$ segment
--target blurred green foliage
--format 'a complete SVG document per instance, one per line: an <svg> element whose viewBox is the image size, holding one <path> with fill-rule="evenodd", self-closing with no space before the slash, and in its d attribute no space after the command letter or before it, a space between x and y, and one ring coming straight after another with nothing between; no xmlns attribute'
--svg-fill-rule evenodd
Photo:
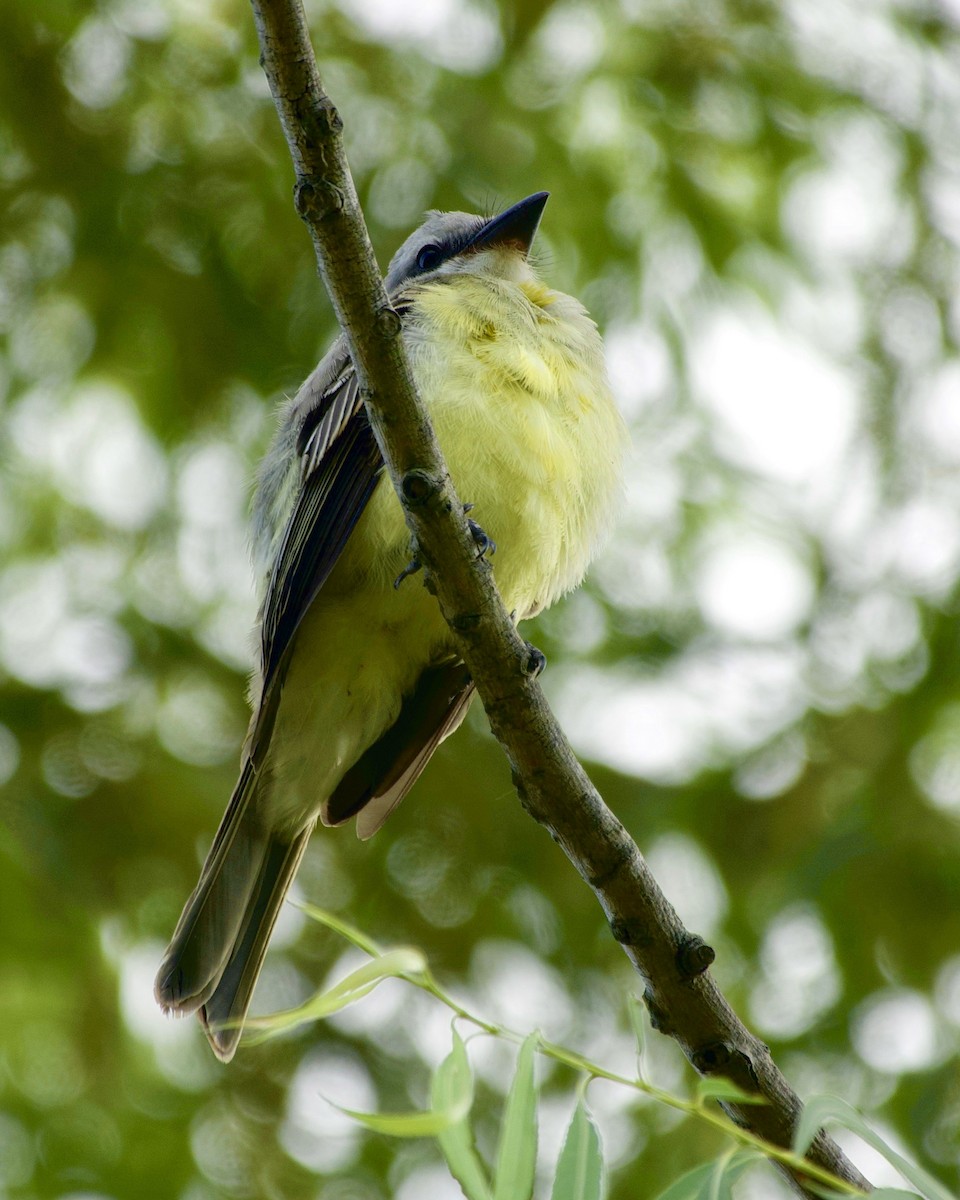
<svg viewBox="0 0 960 1200"><path fill-rule="evenodd" d="M884 1133L955 1189L960 1181L960 635L956 619L960 553L960 51L956 4L932 0L539 2L314 0L308 8L324 81L345 119L347 148L381 263L428 207L486 209L550 188L540 255L549 282L582 297L607 333L614 382L633 425L636 448L622 526L586 590L543 618L530 634L551 659L545 681L606 798L638 838L684 918L717 946L717 977L803 1095L832 1089L870 1114ZM305 233L292 213L291 168L259 68L251 15L238 0L7 0L0 80L0 439L0 780L0 1195L18 1199L295 1197L341 1200L456 1196L431 1142L399 1145L349 1126L323 1098L357 1109L425 1107L432 1067L450 1046L446 1018L392 984L329 1022L215 1064L194 1025L165 1022L153 1011L151 976L234 781L254 604L245 556L246 483L269 435L271 403L305 376L334 332ZM588 891L515 802L505 764L476 713L379 837L361 846L348 830L315 837L299 894L343 914L382 943L420 945L445 983L514 1027L540 1027L616 1069L633 1061L625 997L637 987ZM719 1149L709 1130L592 1086L614 1199L651 1194ZM330 933L291 921L270 957L257 1002L261 1011L295 1003L354 964ZM475 1043L481 1149L492 1149L512 1063ZM544 1083L540 1148L555 1163L572 1104L573 1078L556 1069ZM668 1087L691 1082L673 1046L651 1034L651 1073ZM743 1198L780 1195L774 1175L751 1172L737 1184Z"/></svg>

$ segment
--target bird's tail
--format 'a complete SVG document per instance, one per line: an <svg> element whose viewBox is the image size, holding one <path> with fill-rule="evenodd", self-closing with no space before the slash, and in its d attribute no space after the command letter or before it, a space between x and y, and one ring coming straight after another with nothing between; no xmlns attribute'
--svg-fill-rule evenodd
<svg viewBox="0 0 960 1200"><path fill-rule="evenodd" d="M311 832L311 825L289 840L262 828L253 800L258 781L251 764L246 763L203 868L197 887L187 902L154 983L158 1001L165 1010L181 1015L196 1011L216 1055L225 1062L232 1058L240 1038L241 1028L263 961L271 932L298 867Z"/></svg>

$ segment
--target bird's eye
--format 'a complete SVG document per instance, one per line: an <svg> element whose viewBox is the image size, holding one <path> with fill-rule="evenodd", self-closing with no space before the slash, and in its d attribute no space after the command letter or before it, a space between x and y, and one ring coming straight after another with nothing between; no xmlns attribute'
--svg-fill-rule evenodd
<svg viewBox="0 0 960 1200"><path fill-rule="evenodd" d="M442 260L442 252L439 246L432 244L427 244L419 250L417 257L417 266L420 271L425 272L433 270L439 265Z"/></svg>

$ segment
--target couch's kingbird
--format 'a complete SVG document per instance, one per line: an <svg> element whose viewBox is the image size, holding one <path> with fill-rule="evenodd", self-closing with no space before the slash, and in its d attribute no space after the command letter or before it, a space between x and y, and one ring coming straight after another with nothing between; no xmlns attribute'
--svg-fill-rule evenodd
<svg viewBox="0 0 960 1200"><path fill-rule="evenodd" d="M254 505L254 554L264 593L259 616L260 662L250 691L253 713L236 788L157 976L156 995L165 1010L197 1013L215 1052L225 1062L233 1056L274 923L316 822L334 826L356 816L359 837L371 837L409 790L440 742L462 723L473 695L473 684L433 597L413 580L394 587L411 554L407 528L365 413L347 344L341 336L281 413L277 432L260 470ZM538 192L495 217L433 212L395 254L384 284L401 319L412 370L459 494L470 503L478 525L497 545L493 572L506 606L520 620L534 615L579 583L614 514L620 494L624 426L611 398L597 329L579 302L542 284L527 257L548 195Z"/></svg>

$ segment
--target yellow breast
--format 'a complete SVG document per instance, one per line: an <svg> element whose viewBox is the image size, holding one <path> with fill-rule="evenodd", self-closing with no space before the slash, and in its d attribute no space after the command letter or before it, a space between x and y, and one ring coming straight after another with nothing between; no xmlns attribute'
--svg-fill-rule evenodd
<svg viewBox="0 0 960 1200"><path fill-rule="evenodd" d="M499 546L491 564L505 604L521 618L536 612L579 583L612 518L620 496L625 430L609 391L598 330L578 302L533 280L519 283L488 276L460 275L417 288L406 318L405 334L415 376L460 498L474 506L471 516ZM408 555L408 537L398 502L386 478L377 489L352 539L350 559L358 553L385 584L393 579Z"/></svg>
<svg viewBox="0 0 960 1200"><path fill-rule="evenodd" d="M409 340L414 371L460 497L476 507L471 515L499 545L493 561L495 577L507 606L521 617L536 612L579 583L613 516L620 494L625 430L609 391L601 342L595 326L578 302L531 280L519 283L488 276L466 275L423 287L418 294Z"/></svg>

